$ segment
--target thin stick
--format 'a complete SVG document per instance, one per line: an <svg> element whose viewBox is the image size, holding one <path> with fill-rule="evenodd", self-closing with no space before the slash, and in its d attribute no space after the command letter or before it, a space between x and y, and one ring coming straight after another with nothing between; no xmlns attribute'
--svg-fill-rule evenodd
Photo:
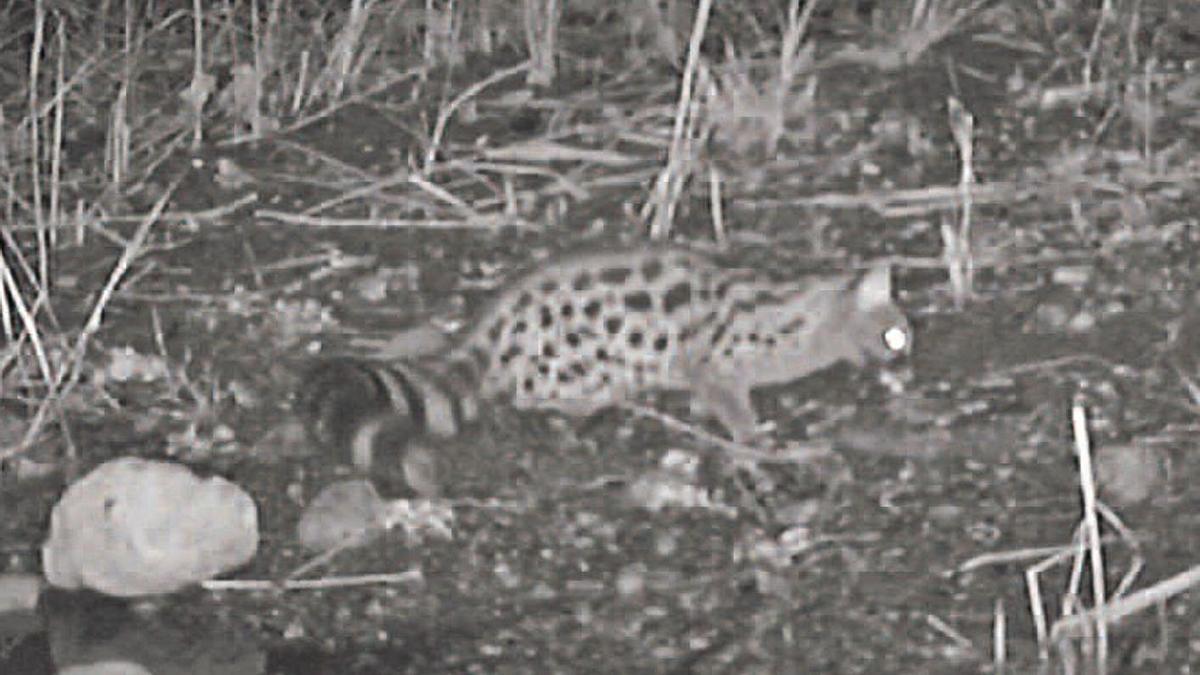
<svg viewBox="0 0 1200 675"><path fill-rule="evenodd" d="M1096 494L1089 436L1085 409L1081 403L1077 402L1072 406L1072 425L1076 448L1079 460L1079 473L1084 505L1084 525L1090 557L1094 607L1101 608L1106 604L1106 595L1103 553L1100 541L1098 519L1096 513ZM1108 644L1106 624L1102 620L1096 624L1097 647L1096 661L1103 673L1103 665L1107 663Z"/></svg>
<svg viewBox="0 0 1200 675"><path fill-rule="evenodd" d="M476 96L484 89L505 79L527 71L531 68L531 62L527 60L518 65L495 72L486 78L470 86L439 111L426 153L423 170L427 173L434 163L446 129L450 119L459 108L468 101Z"/></svg>
<svg viewBox="0 0 1200 675"><path fill-rule="evenodd" d="M201 587L211 591L265 591L288 590L311 590L381 584L397 584L418 582L424 577L423 573L418 567L404 572L331 577L316 579L296 579L279 581L265 580L211 580L200 583Z"/></svg>
<svg viewBox="0 0 1200 675"><path fill-rule="evenodd" d="M716 242L722 247L727 243L727 234L724 221L721 191L722 177L718 167L714 164L709 165L710 211L713 222L714 233Z"/></svg>
<svg viewBox="0 0 1200 675"><path fill-rule="evenodd" d="M257 193L248 193L231 202L208 209L195 211L167 211L160 214L157 219L164 221L185 221L189 220L208 221L219 219L241 208L257 201L258 197ZM126 216L107 216L97 221L104 223L118 223L141 222L148 216L145 215L130 215Z"/></svg>

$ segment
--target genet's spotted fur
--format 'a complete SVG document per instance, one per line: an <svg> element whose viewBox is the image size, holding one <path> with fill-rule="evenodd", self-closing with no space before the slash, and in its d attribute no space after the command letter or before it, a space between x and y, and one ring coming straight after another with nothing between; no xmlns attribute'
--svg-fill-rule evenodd
<svg viewBox="0 0 1200 675"><path fill-rule="evenodd" d="M318 440L352 446L356 465L369 466L375 436L384 424L411 434L453 435L477 416L480 401L504 402L518 409L547 409L584 417L652 390L685 390L738 441L753 435L756 423L749 392L756 387L793 381L844 360L858 366L870 360L886 360L907 350L911 340L908 320L893 300L890 269L880 265L859 273L779 283L744 270L726 269L701 254L681 248L665 247L562 258L546 262L504 287L452 349L431 359L385 363L348 359L326 361L312 370L299 397Z"/></svg>

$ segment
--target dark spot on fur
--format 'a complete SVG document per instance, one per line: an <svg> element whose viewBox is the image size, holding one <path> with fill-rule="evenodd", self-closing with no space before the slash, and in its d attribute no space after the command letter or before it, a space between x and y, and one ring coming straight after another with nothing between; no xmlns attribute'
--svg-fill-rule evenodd
<svg viewBox="0 0 1200 675"><path fill-rule="evenodd" d="M768 336L764 341L764 343L767 347L774 348L777 343L776 338L772 336Z"/></svg>
<svg viewBox="0 0 1200 675"><path fill-rule="evenodd" d="M547 343L543 345L541 352L545 358L554 358L556 355L556 351L552 343Z"/></svg>
<svg viewBox="0 0 1200 675"><path fill-rule="evenodd" d="M545 363L539 363L537 366L537 370L540 375L545 376L549 375L550 371L549 365Z"/></svg>
<svg viewBox="0 0 1200 675"><path fill-rule="evenodd" d="M757 343L759 340L759 334L756 332L752 332L747 335L747 341L751 343Z"/></svg>
<svg viewBox="0 0 1200 675"><path fill-rule="evenodd" d="M532 377L527 377L522 383L523 389L527 392L532 392L534 389L534 381Z"/></svg>
<svg viewBox="0 0 1200 675"><path fill-rule="evenodd" d="M599 276L602 281L608 284L619 285L624 284L633 273L633 270L627 267L611 267L602 270Z"/></svg>
<svg viewBox="0 0 1200 675"><path fill-rule="evenodd" d="M505 326L505 321L503 318L499 318L489 327L487 336L490 341L495 342L499 340Z"/></svg>
<svg viewBox="0 0 1200 675"><path fill-rule="evenodd" d="M719 325L713 333L710 343L712 346L716 346L721 340L724 336L727 328L727 324L723 324Z"/></svg>
<svg viewBox="0 0 1200 675"><path fill-rule="evenodd" d="M664 266L661 260L655 256L646 260L642 266L642 274L647 281L652 281L658 277L664 270Z"/></svg>
<svg viewBox="0 0 1200 675"><path fill-rule="evenodd" d="M795 332L801 328L806 322L803 317L798 317L778 328L778 332L785 335Z"/></svg>
<svg viewBox="0 0 1200 675"><path fill-rule="evenodd" d="M554 322L554 314L548 306L543 305L539 308L540 322L542 328L550 328Z"/></svg>
<svg viewBox="0 0 1200 675"><path fill-rule="evenodd" d="M591 300L584 306L583 311L585 316L591 319L595 319L601 313L602 305L599 300Z"/></svg>
<svg viewBox="0 0 1200 675"><path fill-rule="evenodd" d="M610 334L615 335L619 333L623 325L623 320L619 317L614 316L606 318L604 323L606 329Z"/></svg>
<svg viewBox="0 0 1200 675"><path fill-rule="evenodd" d="M733 304L732 309L735 314L752 314L761 307L752 301L738 301Z"/></svg>
<svg viewBox="0 0 1200 675"><path fill-rule="evenodd" d="M775 305L782 304L784 300L783 298L775 293L768 290L759 290L756 294L754 301L756 304L763 305Z"/></svg>
<svg viewBox="0 0 1200 675"><path fill-rule="evenodd" d="M523 292L517 299L513 306L514 313L518 313L522 311L532 303L533 299L532 295L527 292Z"/></svg>
<svg viewBox="0 0 1200 675"><path fill-rule="evenodd" d="M575 310L574 306L570 303L565 303L561 306L560 311L562 317L570 319L574 314Z"/></svg>
<svg viewBox="0 0 1200 675"><path fill-rule="evenodd" d="M709 311L701 320L693 322L681 331L678 340L682 343L688 342L716 319L716 311ZM714 345L719 338L719 335L714 335L713 340Z"/></svg>
<svg viewBox="0 0 1200 675"><path fill-rule="evenodd" d="M595 352L595 356L598 361L606 361L609 359L609 355L606 349L602 347L598 347Z"/></svg>
<svg viewBox="0 0 1200 675"><path fill-rule="evenodd" d="M635 347L635 348L641 345L643 341L643 333L640 331L633 331L629 333L627 340L630 346Z"/></svg>
<svg viewBox="0 0 1200 675"><path fill-rule="evenodd" d="M546 279L541 283L539 287L542 293L552 293L558 289L558 284L557 280L553 279Z"/></svg>
<svg viewBox="0 0 1200 675"><path fill-rule="evenodd" d="M512 328L512 335L518 335L523 333L527 330L528 326L527 321L522 320L515 323Z"/></svg>
<svg viewBox="0 0 1200 675"><path fill-rule="evenodd" d="M586 376L588 370L586 365L580 361L576 361L571 364L570 368L571 372L580 377Z"/></svg>
<svg viewBox="0 0 1200 675"><path fill-rule="evenodd" d="M570 332L564 337L568 345L573 348L577 348L580 344L581 341L578 333Z"/></svg>
<svg viewBox="0 0 1200 675"><path fill-rule="evenodd" d="M572 283L573 290L583 291L592 287L593 283L593 279L591 275L588 271L582 271L573 278Z"/></svg>
<svg viewBox="0 0 1200 675"><path fill-rule="evenodd" d="M676 309L689 303L691 299L692 290L691 284L685 281L672 286L663 296L663 309L668 314L673 313Z"/></svg>
<svg viewBox="0 0 1200 675"><path fill-rule="evenodd" d="M653 346L656 351L660 352L664 352L667 350L669 343L669 336L661 334L654 339Z"/></svg>
<svg viewBox="0 0 1200 675"><path fill-rule="evenodd" d="M627 309L634 311L642 312L650 310L653 306L653 302L649 293L644 291L639 291L626 294L624 298L624 302Z"/></svg>

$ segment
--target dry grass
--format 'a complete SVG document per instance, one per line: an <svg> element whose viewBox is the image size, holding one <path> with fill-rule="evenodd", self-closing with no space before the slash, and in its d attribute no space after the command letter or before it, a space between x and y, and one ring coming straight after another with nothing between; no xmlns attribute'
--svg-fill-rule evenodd
<svg viewBox="0 0 1200 675"><path fill-rule="evenodd" d="M314 1L163 2L127 14L129 4L46 3L7 3L0 24L18 29L0 43L0 190L5 198L0 243L0 384L6 397L21 393L31 412L16 437L0 436L0 461L25 453L55 422L73 455L65 397L80 386L111 303L152 267L149 251L171 245L179 223L224 223L235 210L250 207L261 224L495 232L510 226L556 235L567 212L617 203L656 239L699 221L720 241L796 242L798 229L828 219L873 220L867 253L890 253L901 268L946 270L955 306L970 308L980 270L1032 269L1072 255L1035 244L1047 235L1035 225L987 227L1014 214L1075 237L1111 257L1132 243L1174 242L1181 226L1172 206L1196 192L1195 109L1200 93L1195 75L1171 67L1171 21L1142 4L1105 2L1093 13L1059 2L1023 6L963 0L874 3L874 12L857 14L850 3L747 3L737 12L714 2L632 2L626 12L601 3L548 0L355 0L343 8ZM167 168L188 155L273 150L304 157L304 176L322 197L302 208L257 203L257 194L241 194L208 211L169 208L183 174ZM1166 580L1159 595L1147 590L1106 602L1102 583L1092 588L1094 607L1053 624L1038 619L1043 644L1088 633L1103 656L1107 626L1118 617L1191 586L1194 571ZM318 130L360 108L392 122L392 164L383 170L337 157ZM108 269L75 324L59 320L55 262L63 251L94 251ZM1004 120L1065 128L1056 146L1004 147ZM1085 498L1090 562L1100 570L1097 507ZM988 71L971 51L999 47L1012 57L1003 70ZM934 244L906 245L898 231L914 222L932 227ZM939 94L905 110L912 82L939 82ZM256 170L226 160L217 177L233 181ZM785 218L757 232L743 224L776 212ZM513 132L515 118L536 117L530 130ZM216 382L191 384L195 399Z"/></svg>

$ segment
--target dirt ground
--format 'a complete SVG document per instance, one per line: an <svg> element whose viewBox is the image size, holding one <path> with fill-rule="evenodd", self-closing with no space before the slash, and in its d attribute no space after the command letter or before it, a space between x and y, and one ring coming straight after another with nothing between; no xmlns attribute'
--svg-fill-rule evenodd
<svg viewBox="0 0 1200 675"><path fill-rule="evenodd" d="M1096 639L1037 640L1066 613L1095 606L1091 568L1073 543L1084 518L1072 407L1085 412L1101 499L1123 526L1101 518L1107 593L1129 576L1128 595L1191 569L1200 532L1193 468L1200 411L1198 140L1200 119L1200 12L1186 3L815 3L709 3L378 2L328 10L319 3L229 3L206 10L199 66L190 3L152 3L136 11L52 5L44 24L16 2L3 11L16 32L0 49L0 172L4 179L5 336L0 344L0 540L6 571L35 571L50 509L69 480L114 455L169 457L231 478L256 498L262 532L258 555L230 579L280 580L310 558L293 534L305 503L351 468L297 434L293 397L299 373L320 354L364 354L413 327L459 330L511 273L559 251L635 243L666 227L669 239L721 250L722 261L787 278L887 258L916 339L902 390L873 369L837 368L754 395L776 452L822 442L833 449L812 461L736 463L718 446L626 411L607 411L585 422L497 407L460 438L425 442L444 464L444 503L454 515L445 533L397 528L332 558L308 577L406 573L389 582L293 591L189 591L137 610L96 597L49 593L33 626L0 631L0 672L56 672L67 644L79 662L130 648L150 672L370 673L836 673L1095 672ZM1200 619L1185 590L1108 625L1105 673L1190 672L1200 661ZM372 477L387 497L406 497L399 464L383 462ZM647 403L689 421L685 400L668 395ZM1036 578L1046 625L1030 607Z"/></svg>

